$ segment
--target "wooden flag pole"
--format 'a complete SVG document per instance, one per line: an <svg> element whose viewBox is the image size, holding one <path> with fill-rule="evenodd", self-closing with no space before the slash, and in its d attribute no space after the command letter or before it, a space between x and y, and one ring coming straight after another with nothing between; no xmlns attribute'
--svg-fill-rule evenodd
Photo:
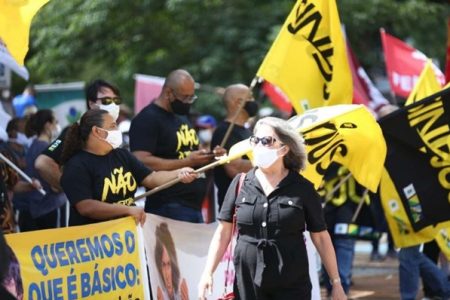
<svg viewBox="0 0 450 300"><path fill-rule="evenodd" d="M220 145L221 148L223 148L228 140L229 137L233 128L234 128L235 122L244 106L246 102L245 99L240 99L240 102L238 107L230 123ZM257 77L253 78L253 79L249 88L249 89L251 92L258 82L258 78Z"/></svg>

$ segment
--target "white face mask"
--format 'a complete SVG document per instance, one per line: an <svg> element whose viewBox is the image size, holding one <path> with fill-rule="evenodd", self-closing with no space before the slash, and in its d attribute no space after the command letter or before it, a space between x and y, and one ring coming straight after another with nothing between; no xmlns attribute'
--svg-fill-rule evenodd
<svg viewBox="0 0 450 300"><path fill-rule="evenodd" d="M253 161L254 165L263 168L267 168L274 164L277 159L279 158L278 151L284 147L273 149L262 146L256 146L253 150Z"/></svg>
<svg viewBox="0 0 450 300"><path fill-rule="evenodd" d="M56 124L55 128L52 130L51 135L51 139L54 140L60 135L61 131L61 126L58 124Z"/></svg>
<svg viewBox="0 0 450 300"><path fill-rule="evenodd" d="M117 129L113 130L108 130L102 129L105 130L107 132L107 136L105 139L105 141L109 143L111 145L113 149L119 148L122 144L123 140L122 132L121 131Z"/></svg>
<svg viewBox="0 0 450 300"><path fill-rule="evenodd" d="M114 103L113 103L106 105L100 104L99 107L100 109L108 111L109 114L113 117L114 121L116 121L119 115L120 110L120 106Z"/></svg>
<svg viewBox="0 0 450 300"><path fill-rule="evenodd" d="M209 130L200 130L198 134L201 141L201 142L206 143L210 143L212 139L212 132Z"/></svg>
<svg viewBox="0 0 450 300"><path fill-rule="evenodd" d="M29 138L24 134L20 132L18 132L17 135L17 143L18 143L24 146L29 147L31 144L33 139L31 137Z"/></svg>

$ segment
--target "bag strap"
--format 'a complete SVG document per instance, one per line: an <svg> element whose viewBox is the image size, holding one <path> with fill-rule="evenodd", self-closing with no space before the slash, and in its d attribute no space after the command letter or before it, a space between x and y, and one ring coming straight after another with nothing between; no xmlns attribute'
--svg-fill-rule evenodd
<svg viewBox="0 0 450 300"><path fill-rule="evenodd" d="M231 254L232 250L233 250L232 245L232 243L234 236L236 228L236 215L237 209L235 206L235 208L232 221L232 232L230 242L228 246L228 252ZM241 190L244 181L246 176L246 173L241 173L240 176L239 181L236 187L236 191L235 194L236 198L237 198ZM231 255L228 256L227 263L226 274L225 278L224 291L224 296L227 292L227 285L228 287L227 280L228 282L227 277L229 272L229 268L231 259Z"/></svg>

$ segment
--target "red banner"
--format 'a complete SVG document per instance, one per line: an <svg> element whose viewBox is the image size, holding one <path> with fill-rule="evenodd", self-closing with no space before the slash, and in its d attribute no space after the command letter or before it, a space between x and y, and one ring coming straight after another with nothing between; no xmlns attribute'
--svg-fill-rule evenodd
<svg viewBox="0 0 450 300"><path fill-rule="evenodd" d="M353 104L362 104L376 112L380 108L384 105L389 104L389 102L381 93L375 86L364 69L362 68L347 39L346 41L347 47L347 55L349 60L350 68L352 73L353 87Z"/></svg>
<svg viewBox="0 0 450 300"><path fill-rule="evenodd" d="M388 77L392 91L397 95L402 97L407 98L414 87L425 65L427 59L426 55L402 41L388 34L382 29L381 32L381 36L384 52ZM434 70L441 85L444 85L445 81L444 74L434 65Z"/></svg>

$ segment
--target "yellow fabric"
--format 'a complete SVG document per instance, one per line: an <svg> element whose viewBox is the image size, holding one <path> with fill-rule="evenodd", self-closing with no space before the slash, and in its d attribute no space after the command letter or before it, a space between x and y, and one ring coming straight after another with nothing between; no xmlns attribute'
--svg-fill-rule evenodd
<svg viewBox="0 0 450 300"><path fill-rule="evenodd" d="M50 0L0 0L0 38L7 47L9 51L19 65L23 66L25 56L28 50L29 34L31 22L33 17L41 7Z"/></svg>
<svg viewBox="0 0 450 300"><path fill-rule="evenodd" d="M303 175L312 182L318 189L326 169L334 161L348 168L358 183L372 191L376 192L380 179L383 166L380 162L384 162L386 155L386 144L380 127L371 113L363 105L338 105L330 107L324 107L308 111L296 120L303 123L310 119L316 120L310 125L294 125L302 134L305 140L308 159L308 163Z"/></svg>
<svg viewBox="0 0 450 300"><path fill-rule="evenodd" d="M381 177L380 188L380 195L381 201L386 218L394 243L396 247L408 247L427 242L435 238L439 229L429 226L417 232L415 232L408 218L407 214L400 197L386 169L384 169Z"/></svg>
<svg viewBox="0 0 450 300"><path fill-rule="evenodd" d="M448 260L450 260L450 227L445 228L440 230L439 231L435 239L439 247Z"/></svg>
<svg viewBox="0 0 450 300"><path fill-rule="evenodd" d="M352 78L347 57L345 44L335 0L298 0L282 27L278 35L257 72L257 76L261 77L279 87L287 95L296 111L299 114L310 108L339 104L351 103L353 90Z"/></svg>
<svg viewBox="0 0 450 300"><path fill-rule="evenodd" d="M441 90L441 86L433 70L433 65L431 61L432 60L428 60L413 90L408 97L405 103L405 106L409 105L417 101L433 94Z"/></svg>

